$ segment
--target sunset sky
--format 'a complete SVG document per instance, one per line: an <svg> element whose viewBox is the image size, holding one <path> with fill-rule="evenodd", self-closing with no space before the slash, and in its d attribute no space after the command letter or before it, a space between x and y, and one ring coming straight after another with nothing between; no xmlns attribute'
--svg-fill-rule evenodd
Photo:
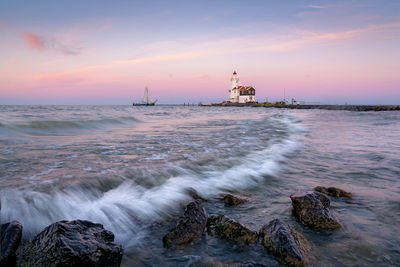
<svg viewBox="0 0 400 267"><path fill-rule="evenodd" d="M220 102L228 99L232 72L237 70L242 85L253 85L256 89L256 99L262 103L266 99L273 101L282 99L284 87L287 97L310 102L341 104L400 104L400 1L242 1L130 1L126 0L106 1L40 1L0 0L0 104L130 104L135 101L140 101L146 84L150 92L161 104L176 103Z"/></svg>

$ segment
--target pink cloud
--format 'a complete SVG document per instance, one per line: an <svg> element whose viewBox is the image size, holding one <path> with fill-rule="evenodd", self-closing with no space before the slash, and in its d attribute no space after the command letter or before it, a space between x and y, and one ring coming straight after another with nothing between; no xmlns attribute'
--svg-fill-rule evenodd
<svg viewBox="0 0 400 267"><path fill-rule="evenodd" d="M54 37L50 38L47 38L43 36L38 35L34 33L23 33L22 36L28 46L29 47L35 50L43 51L48 50L54 50L59 52L63 54L72 55L76 55L81 53L82 47L79 46L79 42L76 41L70 42L68 44L60 41Z"/></svg>
<svg viewBox="0 0 400 267"><path fill-rule="evenodd" d="M24 33L22 36L24 39L26 43L30 48L35 49L41 51L46 49L46 42L43 37L40 36L36 34L28 33Z"/></svg>

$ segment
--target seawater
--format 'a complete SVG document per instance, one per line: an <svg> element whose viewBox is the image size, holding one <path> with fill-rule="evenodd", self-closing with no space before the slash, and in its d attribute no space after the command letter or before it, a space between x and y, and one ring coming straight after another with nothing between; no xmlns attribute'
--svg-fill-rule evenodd
<svg viewBox="0 0 400 267"><path fill-rule="evenodd" d="M30 239L48 225L59 220L84 219L103 224L105 228L114 232L117 242L122 243L125 250L123 266L204 266L220 263L253 261L271 266L280 265L258 245L245 247L206 235L199 241L179 250L165 250L162 245L162 239L191 199L187 192L190 187L209 200L203 204L209 214L225 214L256 230L274 218L281 218L305 235L312 243L317 266L394 266L400 262L400 157L400 112L363 112L308 110L290 110L244 107L199 107L165 106L143 107L119 106L0 106L0 222L19 220L24 226L24 239ZM302 225L293 217L289 195L299 190L309 190L318 185L339 187L354 194L354 199L332 199L332 208L344 227L333 232L315 232ZM227 191L248 197L251 201L239 207L226 207L216 198Z"/></svg>

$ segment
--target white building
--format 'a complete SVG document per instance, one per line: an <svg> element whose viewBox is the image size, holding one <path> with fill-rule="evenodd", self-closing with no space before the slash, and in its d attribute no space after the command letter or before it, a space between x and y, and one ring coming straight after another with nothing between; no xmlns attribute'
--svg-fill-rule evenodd
<svg viewBox="0 0 400 267"><path fill-rule="evenodd" d="M255 89L251 86L240 86L239 83L239 79L237 74L234 70L231 80L231 90L229 90L230 94L230 100L228 100L232 103L251 103L255 102Z"/></svg>

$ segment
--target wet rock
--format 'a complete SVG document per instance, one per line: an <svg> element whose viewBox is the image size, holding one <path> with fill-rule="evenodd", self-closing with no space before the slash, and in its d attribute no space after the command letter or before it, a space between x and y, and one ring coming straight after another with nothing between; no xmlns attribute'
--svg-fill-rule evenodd
<svg viewBox="0 0 400 267"><path fill-rule="evenodd" d="M317 192L307 192L303 194L293 194L290 196L294 210L294 213L300 220L311 228L318 230L331 230L336 229L342 227L338 221L330 211L330 202L329 198L325 195L321 193Z"/></svg>
<svg viewBox="0 0 400 267"><path fill-rule="evenodd" d="M352 194L341 189L333 187L328 187L328 188L320 186L318 186L314 188L315 191L334 197L339 198L341 197L352 198Z"/></svg>
<svg viewBox="0 0 400 267"><path fill-rule="evenodd" d="M249 229L245 226L234 220L224 215L214 215L208 218L207 225L207 230L208 234L222 238L228 239L243 244L252 244L258 241L258 233Z"/></svg>
<svg viewBox="0 0 400 267"><path fill-rule="evenodd" d="M121 262L123 251L121 245L114 243L114 235L112 232L105 230L101 224L96 224L89 221L76 220L74 221L61 221L54 223L47 227L30 242L24 245L17 261L17 266L119 266Z"/></svg>
<svg viewBox="0 0 400 267"><path fill-rule="evenodd" d="M260 263L248 262L232 262L234 263L229 263L221 264L213 266L214 267L267 267L267 265L259 264Z"/></svg>
<svg viewBox="0 0 400 267"><path fill-rule="evenodd" d="M288 265L293 266L304 266L309 264L309 254L311 250L311 246L308 240L301 234L279 219L274 219L266 225L261 228L259 233L262 238L262 245L273 255L281 262Z"/></svg>
<svg viewBox="0 0 400 267"><path fill-rule="evenodd" d="M198 194L196 190L192 188L187 188L186 191L186 193L190 196L195 200L199 201L201 203L205 202L206 200L199 195Z"/></svg>
<svg viewBox="0 0 400 267"><path fill-rule="evenodd" d="M200 205L199 201L195 201L188 204L185 210L183 217L179 220L177 224L168 234L163 237L163 241L164 247L168 247L166 248L181 246L187 244L200 238L203 233L206 226L207 220L207 214L203 207Z"/></svg>
<svg viewBox="0 0 400 267"><path fill-rule="evenodd" d="M17 221L13 221L8 223L2 224L0 226L0 266L11 266L15 264L15 253L20 244L22 233L22 224Z"/></svg>
<svg viewBox="0 0 400 267"><path fill-rule="evenodd" d="M223 196L222 195L221 199L226 205L231 206L237 206L246 202L247 202L247 200L243 198L238 197L231 194L227 194Z"/></svg>

